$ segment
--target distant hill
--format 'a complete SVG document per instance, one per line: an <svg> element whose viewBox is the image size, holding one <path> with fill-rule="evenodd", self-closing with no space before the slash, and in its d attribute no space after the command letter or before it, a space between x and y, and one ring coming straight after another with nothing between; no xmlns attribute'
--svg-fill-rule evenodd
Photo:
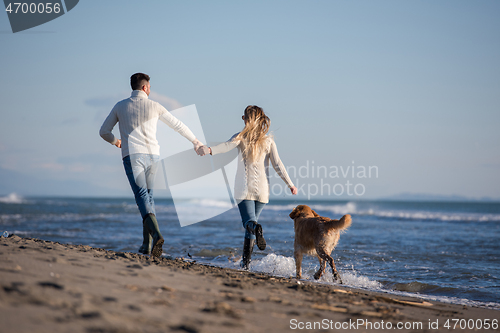
<svg viewBox="0 0 500 333"><path fill-rule="evenodd" d="M500 202L500 198L483 197L477 198L458 195L442 195L434 194L412 193L405 192L391 196L382 198L379 198L383 200L406 201L442 201L465 202L471 201L478 202L476 201L495 202Z"/></svg>

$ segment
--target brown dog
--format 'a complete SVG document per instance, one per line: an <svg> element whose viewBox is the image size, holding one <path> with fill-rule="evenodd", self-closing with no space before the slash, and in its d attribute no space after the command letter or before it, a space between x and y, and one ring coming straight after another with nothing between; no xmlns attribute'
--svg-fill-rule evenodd
<svg viewBox="0 0 500 333"><path fill-rule="evenodd" d="M351 224L351 215L345 215L339 220L332 220L326 217L321 217L307 205L299 205L289 214L290 218L294 220L295 239L294 246L294 254L296 266L296 275L297 279L301 279L301 266L303 254L316 255L320 263L320 269L315 273L314 278L319 279L324 272L327 260L333 272L334 280L339 280L340 285L342 282L340 275L336 269L331 253L339 241L340 231L348 228Z"/></svg>

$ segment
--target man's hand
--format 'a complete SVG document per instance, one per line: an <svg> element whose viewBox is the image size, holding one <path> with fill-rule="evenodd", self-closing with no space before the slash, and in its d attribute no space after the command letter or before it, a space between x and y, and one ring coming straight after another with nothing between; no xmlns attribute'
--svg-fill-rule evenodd
<svg viewBox="0 0 500 333"><path fill-rule="evenodd" d="M121 148L121 139L117 139L115 143L114 144L116 147Z"/></svg>
<svg viewBox="0 0 500 333"><path fill-rule="evenodd" d="M205 145L204 145L199 148L198 149L197 151L198 155L203 156L209 154L210 154L210 148Z"/></svg>
<svg viewBox="0 0 500 333"><path fill-rule="evenodd" d="M296 195L298 193L298 189L294 186L290 188L292 195Z"/></svg>

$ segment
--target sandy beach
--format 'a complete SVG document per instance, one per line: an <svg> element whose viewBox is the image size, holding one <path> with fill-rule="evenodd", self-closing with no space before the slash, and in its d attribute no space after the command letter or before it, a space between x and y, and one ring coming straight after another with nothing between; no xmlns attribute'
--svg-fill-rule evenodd
<svg viewBox="0 0 500 333"><path fill-rule="evenodd" d="M500 311L427 301L417 298L403 297L348 288L338 285L324 285L288 278L274 277L264 274L201 265L186 259L153 258L133 253L114 252L82 245L67 245L12 235L7 238L0 238L0 331L4 333L13 332L228 332L274 332L307 331L336 332L340 331L377 332L392 330L404 332L500 331L494 324L500 319Z"/></svg>

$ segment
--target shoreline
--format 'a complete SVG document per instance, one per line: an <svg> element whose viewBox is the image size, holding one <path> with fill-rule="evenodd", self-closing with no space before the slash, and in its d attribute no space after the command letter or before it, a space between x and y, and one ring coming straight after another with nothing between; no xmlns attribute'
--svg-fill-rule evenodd
<svg viewBox="0 0 500 333"><path fill-rule="evenodd" d="M458 331L477 331L500 332L498 327L485 330L487 319L491 327L494 320L500 321L500 311L491 309L425 300L421 298L318 283L207 265L181 259L153 258L135 253L110 251L83 245L71 245L11 235L7 238L0 238L0 320L3 332L200 332L283 332L307 330L370 332L392 330L404 332L418 331L439 332ZM461 330L460 324L464 322L470 325Z"/></svg>

